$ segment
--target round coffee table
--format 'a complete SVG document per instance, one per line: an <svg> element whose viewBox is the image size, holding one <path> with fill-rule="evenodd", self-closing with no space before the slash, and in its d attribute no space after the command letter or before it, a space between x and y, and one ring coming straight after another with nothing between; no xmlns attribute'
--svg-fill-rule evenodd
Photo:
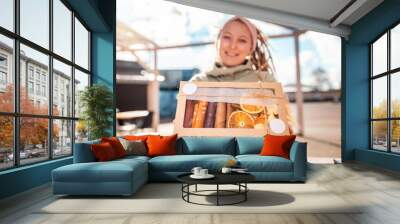
<svg viewBox="0 0 400 224"><path fill-rule="evenodd" d="M249 190L246 184L255 180L255 178L253 175L246 173L231 173L225 174L219 173L213 174L215 177L211 179L194 179L190 177L191 173L187 174L178 175L177 180L182 183L181 192L182 190L182 199L187 202L190 203L202 205L217 205L217 206L238 204L247 200L247 193ZM207 204L197 203L190 200L190 196L216 197L216 204ZM231 197L234 196L241 196L239 200L229 203L221 203L221 197ZM198 190L196 185L216 185L216 190ZM220 189L220 185L234 185L238 186L237 190L228 190ZM192 185L196 186L194 191L190 191L190 186L194 186ZM210 192L215 192L215 194L205 194Z"/></svg>

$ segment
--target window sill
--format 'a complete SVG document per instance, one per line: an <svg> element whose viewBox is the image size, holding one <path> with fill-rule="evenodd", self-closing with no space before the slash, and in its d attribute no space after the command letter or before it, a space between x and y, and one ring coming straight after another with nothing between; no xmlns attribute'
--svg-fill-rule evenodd
<svg viewBox="0 0 400 224"><path fill-rule="evenodd" d="M73 156L67 156L69 157L65 157L57 159L56 159L40 162L34 164L26 165L20 167L12 168L6 170L0 171L0 176L3 175L9 174L11 173L18 172L30 169L37 167L43 166L44 165L48 165L54 163L56 163L64 161L71 159L72 161Z"/></svg>

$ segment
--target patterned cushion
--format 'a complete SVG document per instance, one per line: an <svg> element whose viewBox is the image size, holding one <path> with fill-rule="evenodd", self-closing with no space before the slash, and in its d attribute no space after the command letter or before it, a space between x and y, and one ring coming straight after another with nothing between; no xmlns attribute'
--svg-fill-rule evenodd
<svg viewBox="0 0 400 224"><path fill-rule="evenodd" d="M125 150L127 155L138 155L143 156L147 155L147 150L145 145L143 141L139 140L130 140L122 139L121 137L120 141L123 146Z"/></svg>

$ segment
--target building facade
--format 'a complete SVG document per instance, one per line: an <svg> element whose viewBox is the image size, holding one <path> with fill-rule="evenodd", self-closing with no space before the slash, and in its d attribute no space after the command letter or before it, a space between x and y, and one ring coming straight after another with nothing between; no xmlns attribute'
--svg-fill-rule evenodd
<svg viewBox="0 0 400 224"><path fill-rule="evenodd" d="M42 110L49 108L49 79L50 79L48 66L43 64L36 60L25 56L23 51L21 51L20 59L20 84L21 94L26 93L27 98L31 103L34 110L37 109L42 108ZM54 68L53 77L53 114L60 117L70 117L72 113L72 76ZM4 94L8 91L10 91L7 87L14 87L13 58L13 49L0 41L0 94ZM64 120L60 120L60 124L55 123L56 126L60 126L59 133L57 137L59 139L54 141L55 145L65 142L71 142L71 132L67 130L71 130L71 123ZM21 105L21 110L28 109ZM77 79L74 84L80 84ZM79 101L75 103L79 105ZM31 110L27 110L24 112L28 112ZM64 124L61 122L67 122ZM78 96L76 100L78 101Z"/></svg>

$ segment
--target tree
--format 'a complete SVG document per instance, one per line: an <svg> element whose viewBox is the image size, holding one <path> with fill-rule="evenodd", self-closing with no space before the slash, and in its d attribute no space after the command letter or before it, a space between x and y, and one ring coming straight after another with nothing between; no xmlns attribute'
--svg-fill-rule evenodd
<svg viewBox="0 0 400 224"><path fill-rule="evenodd" d="M400 137L400 121L398 120L393 120L392 123L392 141L394 141L398 142ZM392 110L392 117L400 118L400 100L396 99L394 100L392 100L392 106L391 104Z"/></svg>
<svg viewBox="0 0 400 224"><path fill-rule="evenodd" d="M12 148L13 144L13 120L11 116L0 116L0 147L5 148ZM0 93L0 110L3 112L13 112L14 101L13 92L13 86L9 84L6 88L6 92L2 93Z"/></svg>
<svg viewBox="0 0 400 224"><path fill-rule="evenodd" d="M79 125L87 125L89 134L89 139L95 139L106 136L110 136L108 131L112 125L113 106L113 102L112 93L106 86L99 84L94 84L96 85L86 87L80 94L80 107L83 109L81 118L85 121Z"/></svg>
<svg viewBox="0 0 400 224"><path fill-rule="evenodd" d="M374 138L386 138L387 134L387 122L385 121L376 121L378 122L374 122L373 129ZM387 100L382 100L379 105L375 107L373 107L373 118L386 118L388 117L387 108ZM391 121L391 129L392 141L398 141L400 137L400 122L396 120L392 120L394 121ZM399 118L400 116L400 100L396 99L394 99L393 101L392 99L391 110L392 110L391 117Z"/></svg>
<svg viewBox="0 0 400 224"><path fill-rule="evenodd" d="M48 119L44 118L20 117L20 148L24 149L26 145L33 145L40 144L45 145L47 141L48 137ZM0 146L7 148L12 148L13 144L13 116L0 116L0 123L1 127L0 132ZM29 97L24 87L20 87L20 105L21 111L25 114L47 114L47 106L37 105L35 106ZM13 94L14 89L12 85L8 85L5 93L0 94L0 105L1 111L8 112L13 112L14 101ZM54 126L53 133L53 138L56 138L59 134L59 128L56 126ZM55 113L59 113L56 110Z"/></svg>
<svg viewBox="0 0 400 224"><path fill-rule="evenodd" d="M316 86L316 90L319 91L329 90L332 89L332 84L327 73L325 69L321 67L317 67L317 68L313 70L312 75L314 77Z"/></svg>

